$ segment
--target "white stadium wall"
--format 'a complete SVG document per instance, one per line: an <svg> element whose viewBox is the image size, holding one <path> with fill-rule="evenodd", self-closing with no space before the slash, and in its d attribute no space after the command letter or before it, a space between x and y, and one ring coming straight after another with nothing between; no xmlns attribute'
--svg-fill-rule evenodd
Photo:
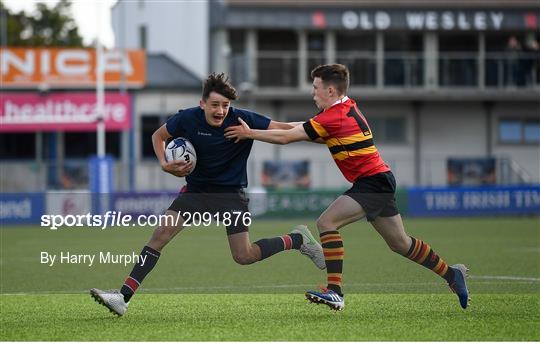
<svg viewBox="0 0 540 343"><path fill-rule="evenodd" d="M182 64L201 78L205 77L208 70L209 34L208 1L135 1L121 0L112 8L112 19L115 38L115 47L122 48L140 48L140 27L144 26L146 30L146 49L148 53L166 53L177 62Z"/></svg>
<svg viewBox="0 0 540 343"><path fill-rule="evenodd" d="M479 103L433 103L422 107L420 121L421 179L423 185L447 185L447 167L446 162L449 157L486 157L487 145L486 139L487 133L485 111Z"/></svg>
<svg viewBox="0 0 540 343"><path fill-rule="evenodd" d="M537 121L540 117L540 102L535 104L527 103L516 103L505 103L494 106L493 111L493 129L492 134L493 154L498 157L503 157L510 158L518 164L531 179L532 182L540 183L540 144L521 144L517 145L505 144L501 144L498 139L498 128L497 123L502 118L536 119Z"/></svg>

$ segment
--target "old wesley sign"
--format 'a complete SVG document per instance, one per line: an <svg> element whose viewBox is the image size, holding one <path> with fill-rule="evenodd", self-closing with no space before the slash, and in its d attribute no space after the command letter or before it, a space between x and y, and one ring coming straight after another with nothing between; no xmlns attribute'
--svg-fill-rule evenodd
<svg viewBox="0 0 540 343"><path fill-rule="evenodd" d="M277 28L356 30L372 31L395 30L440 31L490 31L521 30L540 31L540 9L438 9L434 10L430 9L349 9L337 8L303 9L297 8L291 9L267 7L229 7L221 12L213 14L212 27L218 27L223 26L231 28Z"/></svg>
<svg viewBox="0 0 540 343"><path fill-rule="evenodd" d="M447 11L443 12L427 11L421 12L417 11L405 12L401 15L392 17L390 13L384 11L368 12L361 12L347 11L342 14L342 23L344 27L348 29L379 30L386 30L397 24L402 27L404 23L407 29L412 30L501 30L505 15L501 11L493 11L487 12L483 11L473 12L472 13ZM396 23L393 26L393 19Z"/></svg>

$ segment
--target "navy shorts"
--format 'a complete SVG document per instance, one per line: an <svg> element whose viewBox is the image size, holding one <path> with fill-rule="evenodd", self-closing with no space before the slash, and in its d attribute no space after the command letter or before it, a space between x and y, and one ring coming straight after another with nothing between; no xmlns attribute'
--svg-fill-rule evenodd
<svg viewBox="0 0 540 343"><path fill-rule="evenodd" d="M185 220L194 219L194 213L201 215L204 213L208 213L219 216L222 224L225 212L233 215L231 222L233 223L225 228L228 236L229 235L248 231L248 227L242 219L236 221L237 215L244 219L244 212L249 216L249 211L248 206L249 200L246 195L243 188L214 186L203 187L188 185L181 190L177 197L172 203L168 209L172 211L179 212ZM212 224L216 223L216 219L212 219Z"/></svg>
<svg viewBox="0 0 540 343"><path fill-rule="evenodd" d="M366 217L368 221L373 221L377 216L386 217L390 217L399 214L395 200L396 182L394 176L391 171L376 174L371 176L359 178L356 180L351 188L343 193L350 197L360 204L366 213Z"/></svg>

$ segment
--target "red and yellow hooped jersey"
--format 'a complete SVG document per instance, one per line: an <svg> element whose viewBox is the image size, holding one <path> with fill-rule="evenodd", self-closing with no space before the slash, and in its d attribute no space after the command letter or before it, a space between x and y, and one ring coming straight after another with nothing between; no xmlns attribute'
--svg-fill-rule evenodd
<svg viewBox="0 0 540 343"><path fill-rule="evenodd" d="M304 123L304 128L309 137L313 140L321 138L325 141L335 162L342 173L348 181L352 182L361 177L367 177L382 172L390 171L390 169L383 160L374 144L372 133L367 121L352 99L347 97Z"/></svg>

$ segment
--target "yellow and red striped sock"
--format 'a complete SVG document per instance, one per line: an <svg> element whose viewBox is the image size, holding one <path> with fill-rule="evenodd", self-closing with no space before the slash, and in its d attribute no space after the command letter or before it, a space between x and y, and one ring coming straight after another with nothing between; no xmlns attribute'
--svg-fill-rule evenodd
<svg viewBox="0 0 540 343"><path fill-rule="evenodd" d="M431 270L443 278L450 283L453 282L454 275L452 269L450 269L445 261L437 255L433 249L426 243L425 244L422 240L411 237L412 241L411 246L409 250L405 256L411 260Z"/></svg>
<svg viewBox="0 0 540 343"><path fill-rule="evenodd" d="M343 243L342 239L338 231L334 230L321 233L320 238L323 251L325 257L325 261L327 269L327 288L333 290L342 296L342 276L344 252Z"/></svg>

